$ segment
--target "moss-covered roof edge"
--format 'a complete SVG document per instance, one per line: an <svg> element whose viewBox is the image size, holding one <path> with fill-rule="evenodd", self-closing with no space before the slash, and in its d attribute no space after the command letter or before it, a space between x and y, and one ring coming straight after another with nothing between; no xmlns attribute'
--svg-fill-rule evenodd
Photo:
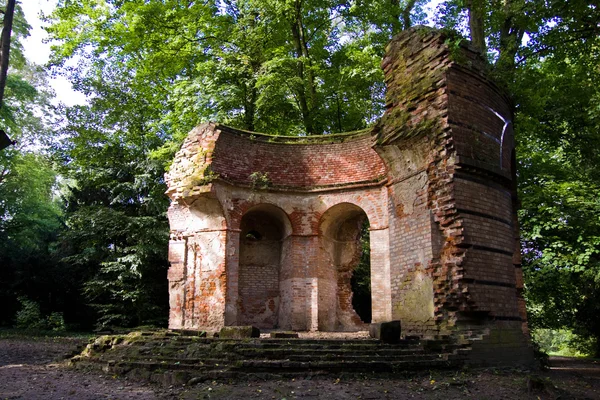
<svg viewBox="0 0 600 400"><path fill-rule="evenodd" d="M365 129L348 132L331 134L300 136L296 136L276 135L250 131L232 127L219 123L215 123L215 129L226 132L243 136L249 139L267 143L286 144L322 144L341 143L345 141L370 135L374 127L365 128Z"/></svg>

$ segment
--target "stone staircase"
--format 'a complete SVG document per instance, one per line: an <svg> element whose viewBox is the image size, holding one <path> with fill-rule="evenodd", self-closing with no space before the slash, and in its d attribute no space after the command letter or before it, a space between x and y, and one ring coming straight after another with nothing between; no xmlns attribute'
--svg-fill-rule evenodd
<svg viewBox="0 0 600 400"><path fill-rule="evenodd" d="M405 339L395 344L388 344L372 339L301 339L296 338L276 339L270 338L224 339L187 336L168 331L158 332L136 332L124 335L100 336L79 355L71 359L71 364L78 368L100 368L106 372L168 384L191 384L205 380L256 378L262 379L337 374L388 374L419 370L455 368L462 366L469 349L467 342L460 344L448 337L442 337L430 340Z"/></svg>

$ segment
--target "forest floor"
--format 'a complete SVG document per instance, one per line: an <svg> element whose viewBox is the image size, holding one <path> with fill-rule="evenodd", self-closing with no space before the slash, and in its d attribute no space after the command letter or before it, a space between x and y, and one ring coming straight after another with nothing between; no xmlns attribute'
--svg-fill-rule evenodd
<svg viewBox="0 0 600 400"><path fill-rule="evenodd" d="M0 400L10 399L45 400L71 399L75 400L134 399L144 400L157 399L296 399L300 398L313 399L462 399L466 398L479 399L600 399L600 360L551 357L549 370L535 372L514 370L478 369L454 371L439 371L405 374L394 379L370 379L335 377L262 381L257 380L227 383L223 382L207 382L190 387L161 387L147 383L131 381L97 371L80 371L69 368L64 360L66 356L73 355L77 348L87 342L87 338L55 338L9 337L0 339Z"/></svg>

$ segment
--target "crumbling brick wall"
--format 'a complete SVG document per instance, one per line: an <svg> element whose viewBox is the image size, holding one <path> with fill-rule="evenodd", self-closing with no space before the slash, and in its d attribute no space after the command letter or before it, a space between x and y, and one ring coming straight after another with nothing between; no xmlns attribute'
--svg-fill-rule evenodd
<svg viewBox="0 0 600 400"><path fill-rule="evenodd" d="M166 177L172 202L169 213L172 229L170 283L172 328L218 329L222 326L252 323L261 327L303 330L358 330L366 327L351 307L350 277L357 262L357 228L365 217L370 223L372 322L400 319L406 332L427 336L480 329L496 340L507 340L516 354L524 345L525 318L515 208L513 119L509 99L486 76L483 60L466 44L448 46L454 39L432 29L419 27L401 33L388 46L382 65L387 86L386 112L373 128L360 132L314 137L280 137L242 131L216 124L205 124L190 132ZM277 226L279 234L271 237L268 226L253 225L261 239L248 238L247 222L259 210L266 225Z"/></svg>

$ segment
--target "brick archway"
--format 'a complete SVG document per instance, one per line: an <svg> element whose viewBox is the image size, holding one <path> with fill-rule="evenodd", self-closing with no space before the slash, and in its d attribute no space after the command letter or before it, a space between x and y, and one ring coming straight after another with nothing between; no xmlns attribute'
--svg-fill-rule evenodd
<svg viewBox="0 0 600 400"><path fill-rule="evenodd" d="M240 225L239 256L238 307L239 325L253 325L261 328L272 329L278 326L280 295L279 281L282 261L288 251L288 241L291 231L291 225L287 216L281 209L269 204L260 204L249 209L242 217Z"/></svg>
<svg viewBox="0 0 600 400"><path fill-rule="evenodd" d="M363 321L354 309L352 303L353 294L351 283L354 270L359 264L362 251L360 240L361 233L364 223L369 221L367 215L361 207L351 203L340 203L328 209L320 219L319 231L321 255L318 270L318 296L319 300L318 315L318 329L326 331L343 331L365 329L365 324L372 321Z"/></svg>

